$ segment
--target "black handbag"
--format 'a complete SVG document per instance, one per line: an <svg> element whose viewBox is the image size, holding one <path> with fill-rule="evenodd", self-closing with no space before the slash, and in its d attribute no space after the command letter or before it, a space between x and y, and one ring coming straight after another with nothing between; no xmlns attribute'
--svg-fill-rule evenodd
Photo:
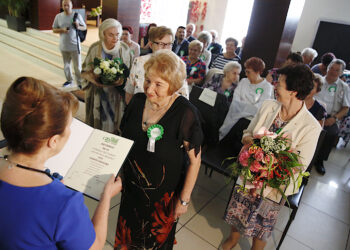
<svg viewBox="0 0 350 250"><path fill-rule="evenodd" d="M77 26L76 28L74 24L73 25L77 33L77 37L79 37L80 41L81 42L85 41L87 33L87 29L83 31L78 29ZM73 19L73 24L74 22L75 24L78 15L77 11L76 13L75 11Z"/></svg>

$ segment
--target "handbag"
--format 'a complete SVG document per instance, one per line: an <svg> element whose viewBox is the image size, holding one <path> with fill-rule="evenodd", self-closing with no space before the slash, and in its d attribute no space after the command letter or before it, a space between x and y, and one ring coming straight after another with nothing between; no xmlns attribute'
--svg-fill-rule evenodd
<svg viewBox="0 0 350 250"><path fill-rule="evenodd" d="M75 27L77 33L77 37L79 37L80 41L81 42L85 41L87 33L87 29L83 31L78 29L77 26L76 28L74 24L74 28ZM75 11L73 19L73 23L75 23L78 16L78 13L76 12Z"/></svg>

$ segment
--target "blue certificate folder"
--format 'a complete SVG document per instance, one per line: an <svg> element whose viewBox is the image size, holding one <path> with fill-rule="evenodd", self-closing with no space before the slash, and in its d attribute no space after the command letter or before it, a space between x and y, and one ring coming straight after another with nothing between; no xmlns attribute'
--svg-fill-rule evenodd
<svg viewBox="0 0 350 250"><path fill-rule="evenodd" d="M76 119L73 119L71 127L71 134L66 144L60 153L47 161L46 166L50 169L51 173L57 172L64 177L63 182L69 188L79 191L98 201L105 185L112 174L117 175L134 143L133 141L101 130L95 129Z"/></svg>

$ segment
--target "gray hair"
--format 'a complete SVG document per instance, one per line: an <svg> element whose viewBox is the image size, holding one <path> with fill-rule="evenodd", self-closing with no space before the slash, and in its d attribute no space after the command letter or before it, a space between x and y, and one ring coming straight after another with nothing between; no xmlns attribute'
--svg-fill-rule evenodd
<svg viewBox="0 0 350 250"><path fill-rule="evenodd" d="M99 27L99 37L102 42L104 39L104 31L112 27L116 27L119 34L118 37L119 40L122 34L122 26L120 22L115 19L111 18L107 18L109 19L104 20L100 26Z"/></svg>
<svg viewBox="0 0 350 250"><path fill-rule="evenodd" d="M311 56L313 60L314 59L316 58L318 54L316 50L312 48L304 48L302 51L301 55L304 56Z"/></svg>
<svg viewBox="0 0 350 250"><path fill-rule="evenodd" d="M242 68L241 66L238 62L234 61L232 61L227 63L226 63L223 69L224 74L225 76L227 72L231 71L235 68L239 69L239 71L240 73Z"/></svg>
<svg viewBox="0 0 350 250"><path fill-rule="evenodd" d="M218 36L218 32L215 30L210 30L209 32L214 34L214 37L217 38Z"/></svg>
<svg viewBox="0 0 350 250"><path fill-rule="evenodd" d="M342 73L346 67L346 63L341 59L333 59L329 65L328 64L327 71L331 68L331 67L333 64L337 64L342 66Z"/></svg>
<svg viewBox="0 0 350 250"><path fill-rule="evenodd" d="M212 38L211 34L207 31L204 31L200 32L197 38L198 40L202 40L201 39L208 43L208 45L212 42Z"/></svg>
<svg viewBox="0 0 350 250"><path fill-rule="evenodd" d="M191 41L188 47L189 48L193 48L191 47L198 46L200 49L201 52L203 48L203 43L197 40L192 40L194 41Z"/></svg>
<svg viewBox="0 0 350 250"><path fill-rule="evenodd" d="M188 26L191 25L193 29L193 31L194 33L196 28L195 24L192 23L188 23L186 26L186 30Z"/></svg>

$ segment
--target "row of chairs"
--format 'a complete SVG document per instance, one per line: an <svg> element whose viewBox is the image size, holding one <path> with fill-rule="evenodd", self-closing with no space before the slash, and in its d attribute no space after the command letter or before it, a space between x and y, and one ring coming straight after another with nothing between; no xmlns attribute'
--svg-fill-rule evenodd
<svg viewBox="0 0 350 250"><path fill-rule="evenodd" d="M198 99L204 89L194 86L191 91L190 98L191 103L196 106L199 111L202 124L202 128L205 136L202 155L202 162L205 166L205 172L211 178L213 171L226 176L230 178L230 172L227 168L231 161L225 161L226 157L232 156L229 148L224 145L218 143L218 132L225 118L229 108L225 95L218 94L214 106L211 106L203 102ZM277 250L280 248L292 222L295 218L306 186L308 182L308 178L304 178L298 193L287 197L292 211L289 218L277 247ZM319 152L320 146L326 134L326 130L322 130L318 142L314 156ZM314 158L309 165L306 171L311 172L315 157ZM289 207L286 202L285 206ZM210 169L209 175L208 173L208 169Z"/></svg>

